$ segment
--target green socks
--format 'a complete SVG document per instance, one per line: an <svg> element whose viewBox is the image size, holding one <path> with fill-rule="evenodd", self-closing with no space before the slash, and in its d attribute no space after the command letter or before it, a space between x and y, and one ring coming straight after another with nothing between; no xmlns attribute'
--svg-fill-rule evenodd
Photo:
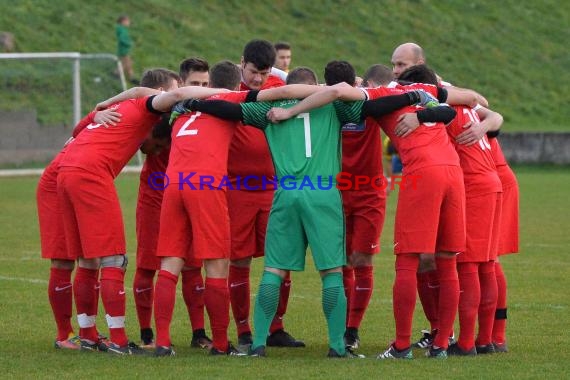
<svg viewBox="0 0 570 380"><path fill-rule="evenodd" d="M347 302L344 290L342 273L330 273L322 277L322 305L328 327L329 341L329 347L335 350L338 354L343 355L345 354L344 334L346 327Z"/></svg>
<svg viewBox="0 0 570 380"><path fill-rule="evenodd" d="M255 304L253 320L254 324L254 330L253 343L251 349L257 348L261 346L265 346L270 327L278 306L280 291L280 287L283 279L278 275L264 270Z"/></svg>

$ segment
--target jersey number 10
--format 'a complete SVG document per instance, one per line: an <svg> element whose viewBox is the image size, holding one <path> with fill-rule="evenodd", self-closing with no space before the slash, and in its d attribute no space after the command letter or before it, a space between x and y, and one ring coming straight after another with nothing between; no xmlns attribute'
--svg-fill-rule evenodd
<svg viewBox="0 0 570 380"><path fill-rule="evenodd" d="M477 114L473 109L463 108L463 113L468 116L468 117L473 124L481 122ZM485 136L478 141L480 147L483 151L492 149L491 148L491 147Z"/></svg>

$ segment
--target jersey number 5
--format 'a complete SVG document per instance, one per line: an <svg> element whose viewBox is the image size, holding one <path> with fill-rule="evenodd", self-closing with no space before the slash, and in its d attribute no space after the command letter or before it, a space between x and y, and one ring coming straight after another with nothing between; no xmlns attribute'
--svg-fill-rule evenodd
<svg viewBox="0 0 570 380"><path fill-rule="evenodd" d="M311 138L310 125L310 114L308 113L301 113L296 117L298 118L302 118L303 120L304 129L305 145L305 154L307 158L313 157L312 156Z"/></svg>
<svg viewBox="0 0 570 380"><path fill-rule="evenodd" d="M198 117L202 114L198 111L193 115L184 123L179 131L176 136L177 137L190 135L190 136L199 134L198 133L198 129L187 129L196 119Z"/></svg>

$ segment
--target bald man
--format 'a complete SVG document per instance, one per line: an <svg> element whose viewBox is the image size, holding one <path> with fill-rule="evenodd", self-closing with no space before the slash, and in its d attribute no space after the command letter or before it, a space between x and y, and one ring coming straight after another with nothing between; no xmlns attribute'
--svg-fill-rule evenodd
<svg viewBox="0 0 570 380"><path fill-rule="evenodd" d="M418 45L414 43L409 42L400 45L395 49L392 55L391 62L393 66L392 72L396 80L404 70L412 66L423 64L425 64L425 56L422 48Z"/></svg>

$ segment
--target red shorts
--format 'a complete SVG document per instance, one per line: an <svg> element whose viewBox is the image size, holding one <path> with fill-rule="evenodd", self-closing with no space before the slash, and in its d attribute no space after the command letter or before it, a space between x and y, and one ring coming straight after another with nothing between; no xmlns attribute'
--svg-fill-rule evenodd
<svg viewBox="0 0 570 380"><path fill-rule="evenodd" d="M487 194L466 198L466 250L457 256L457 262L487 262L496 259L497 246L499 229L498 229L501 205L500 204L501 200L500 193L489 193Z"/></svg>
<svg viewBox="0 0 570 380"><path fill-rule="evenodd" d="M160 232L158 240L157 257L179 257L185 259L186 266L193 266L197 259L229 259L230 251L230 241L229 220L225 190L179 190L176 185L171 184L165 191L160 218Z"/></svg>
<svg viewBox="0 0 570 380"><path fill-rule="evenodd" d="M460 166L431 166L413 172L415 181L406 181L406 186L400 186L395 223L394 254L449 252L464 252L466 243L465 218L465 192L462 172Z"/></svg>
<svg viewBox="0 0 570 380"><path fill-rule="evenodd" d="M162 199L162 191L147 189L142 183L139 190L136 213L136 228L137 246L136 267L149 270L160 270L160 259L156 254L160 224L159 225Z"/></svg>
<svg viewBox="0 0 570 380"><path fill-rule="evenodd" d="M385 218L386 200L386 193L382 190L369 189L357 191L341 191L345 218L347 254L349 256L354 252L370 254L376 254L380 252L380 248L379 239L382 231Z"/></svg>
<svg viewBox="0 0 570 380"><path fill-rule="evenodd" d="M501 255L519 252L519 187L513 172L508 165L496 167L503 186L502 209L500 227L501 231L498 246L498 255Z"/></svg>
<svg viewBox="0 0 570 380"><path fill-rule="evenodd" d="M251 191L229 190L227 193L228 207L230 220L231 242L231 260L237 260L252 257L259 257L264 256L264 249L266 232L269 215L272 206L274 190L262 191Z"/></svg>
<svg viewBox="0 0 570 380"><path fill-rule="evenodd" d="M57 167L49 166L47 167L39 181L36 195L38 212L41 246L41 257L47 259L70 260L74 260L77 258L68 254L63 223L63 215L59 203L57 191Z"/></svg>
<svg viewBox="0 0 570 380"><path fill-rule="evenodd" d="M87 259L126 254L126 249L123 220L119 201L112 177L102 177L80 169L64 167L60 169L58 176L58 194L63 215L63 222L68 250L73 257L82 257Z"/></svg>

